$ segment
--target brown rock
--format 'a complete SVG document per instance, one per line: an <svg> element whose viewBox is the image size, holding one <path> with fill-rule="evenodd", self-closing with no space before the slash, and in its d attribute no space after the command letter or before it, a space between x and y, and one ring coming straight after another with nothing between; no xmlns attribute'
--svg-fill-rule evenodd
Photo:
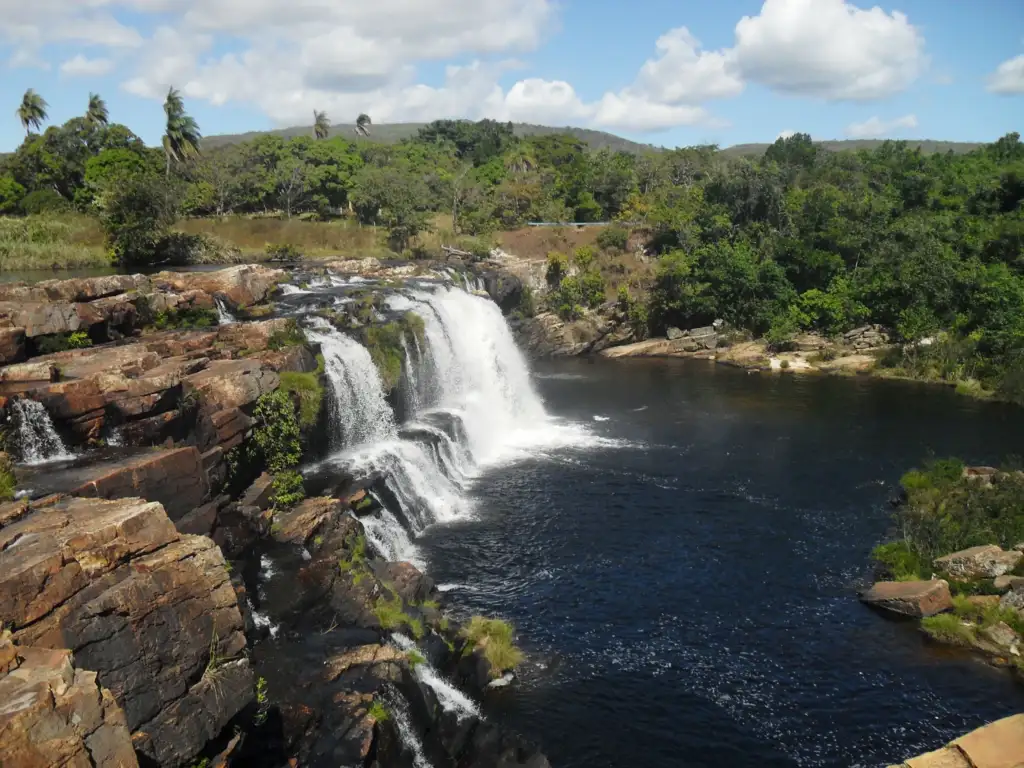
<svg viewBox="0 0 1024 768"><path fill-rule="evenodd" d="M25 329L22 327L10 327L6 328L0 328L0 364L7 364L19 362L25 358Z"/></svg>
<svg viewBox="0 0 1024 768"><path fill-rule="evenodd" d="M867 592L859 597L864 602L897 613L917 617L925 617L937 614L952 608L952 600L947 582L943 580L895 582L878 582Z"/></svg>
<svg viewBox="0 0 1024 768"><path fill-rule="evenodd" d="M294 321L282 318L256 322L243 322L222 326L218 331L218 341L235 350L245 350L249 352L259 352L267 350L269 341L274 334L286 333L292 326Z"/></svg>
<svg viewBox="0 0 1024 768"><path fill-rule="evenodd" d="M951 746L956 746L967 758L972 768L1020 768L1024 763L1024 714L1017 714L984 726L954 741Z"/></svg>
<svg viewBox="0 0 1024 768"><path fill-rule="evenodd" d="M40 508L0 531L0 621L13 626L19 644L55 649L70 648L80 667L93 670L124 710L135 748L163 765L182 766L252 699L252 674L246 660L230 661L245 648L242 619L221 551L206 537L179 535L159 504L133 499L110 501L66 498ZM226 661L210 667L212 642L214 658Z"/></svg>
<svg viewBox="0 0 1024 768"><path fill-rule="evenodd" d="M328 682L335 681L338 677L356 667L373 667L379 665L387 665L404 663L406 659L405 653L391 645L364 645L348 651L328 659L325 663L324 677ZM389 671L384 676L391 677L395 672Z"/></svg>
<svg viewBox="0 0 1024 768"><path fill-rule="evenodd" d="M141 497L162 503L172 520L177 520L202 503L207 495L209 488L198 449L190 446L171 450L153 451L96 467L97 474L71 492L75 495L108 499Z"/></svg>
<svg viewBox="0 0 1024 768"><path fill-rule="evenodd" d="M48 382L55 381L58 377L58 371L54 363L43 361L35 361L31 362L11 365L0 368L0 382Z"/></svg>
<svg viewBox="0 0 1024 768"><path fill-rule="evenodd" d="M33 338L38 336L71 332L78 330L83 326L75 304L63 302L33 302L29 301L19 302L0 301L0 317L6 317L14 327L23 327L27 338Z"/></svg>
<svg viewBox="0 0 1024 768"><path fill-rule="evenodd" d="M935 559L933 564L937 569L963 580L997 577L1008 573L1014 569L1024 555L1023 553L1013 551L1007 552L996 545L983 545L964 550Z"/></svg>
<svg viewBox="0 0 1024 768"><path fill-rule="evenodd" d="M109 275L89 278L76 278L65 280L51 280L30 284L19 282L0 285L0 301L69 302L88 302L105 297L145 288L149 283L148 278L141 275Z"/></svg>
<svg viewBox="0 0 1024 768"><path fill-rule="evenodd" d="M407 602L417 604L429 599L433 596L436 590L433 581L412 564L407 562L389 562L386 567L387 576L394 586L397 594Z"/></svg>
<svg viewBox="0 0 1024 768"><path fill-rule="evenodd" d="M908 768L973 768L959 749L946 747L908 760L902 765Z"/></svg>
<svg viewBox="0 0 1024 768"><path fill-rule="evenodd" d="M241 359L243 360L215 360L210 362L206 369L185 378L185 392L196 391L202 398L204 405L209 411L224 410L252 405L261 396L276 389L279 384L279 375L256 360Z"/></svg>
<svg viewBox="0 0 1024 768"><path fill-rule="evenodd" d="M962 474L964 478L973 482L986 486L991 486L999 473L999 470L993 467L965 467Z"/></svg>
<svg viewBox="0 0 1024 768"><path fill-rule="evenodd" d="M1003 575L996 577L993 581L993 585L995 589L1004 592L1015 589L1019 587L1024 587L1024 577L1012 575Z"/></svg>
<svg viewBox="0 0 1024 768"><path fill-rule="evenodd" d="M49 768L56 765L104 768L130 768L138 765L123 712L109 690L97 686L97 673L75 669L70 651L29 648L19 648L8 672L0 669L0 740L4 768Z"/></svg>
<svg viewBox="0 0 1024 768"><path fill-rule="evenodd" d="M272 534L277 541L300 545L305 545L312 542L318 537L325 539L328 533L336 527L343 513L341 502L332 498L308 498L292 509L276 513Z"/></svg>
<svg viewBox="0 0 1024 768"><path fill-rule="evenodd" d="M243 508L248 508L252 507L264 511L270 509L272 504L273 487L272 489L273 478L270 474L265 472L252 483L239 499L238 505Z"/></svg>
<svg viewBox="0 0 1024 768"><path fill-rule="evenodd" d="M251 305L261 302L266 299L278 283L286 281L288 277L286 272L257 265L240 265L212 272L177 273L161 272L153 277L153 284L162 290L169 290L181 293L198 290L227 300L232 306Z"/></svg>

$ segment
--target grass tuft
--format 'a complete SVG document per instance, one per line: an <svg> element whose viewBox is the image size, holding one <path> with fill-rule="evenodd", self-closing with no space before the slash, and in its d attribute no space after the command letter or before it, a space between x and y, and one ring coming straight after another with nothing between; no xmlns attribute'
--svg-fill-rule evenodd
<svg viewBox="0 0 1024 768"><path fill-rule="evenodd" d="M927 635L938 642L963 647L972 647L974 636L974 628L965 624L958 615L946 613L922 619L921 626Z"/></svg>
<svg viewBox="0 0 1024 768"><path fill-rule="evenodd" d="M492 667L492 672L497 675L520 664L524 658L520 649L516 647L513 641L514 629L511 624L499 619L492 619L475 615L463 631L467 639L467 650L480 649Z"/></svg>

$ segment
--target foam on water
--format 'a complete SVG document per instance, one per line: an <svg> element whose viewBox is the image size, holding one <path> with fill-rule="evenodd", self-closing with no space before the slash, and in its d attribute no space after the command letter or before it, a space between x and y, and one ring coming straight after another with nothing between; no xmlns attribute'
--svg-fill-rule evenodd
<svg viewBox="0 0 1024 768"><path fill-rule="evenodd" d="M476 703L443 677L430 663L425 660L415 665L414 674L420 681L432 689L443 709L454 712L460 720L470 717L481 717L480 709ZM404 651L410 651L415 650L417 646L412 639L400 633L392 633L392 640L398 648Z"/></svg>

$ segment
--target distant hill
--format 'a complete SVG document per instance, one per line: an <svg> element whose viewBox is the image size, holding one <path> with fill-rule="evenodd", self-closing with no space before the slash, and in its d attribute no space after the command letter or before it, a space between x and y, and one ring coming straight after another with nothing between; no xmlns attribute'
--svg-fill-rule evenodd
<svg viewBox="0 0 1024 768"><path fill-rule="evenodd" d="M632 141L608 132L568 126L562 127L515 123L513 127L515 135L523 137L567 133L585 141L594 150L607 149L637 153L648 151L664 151L665 148ZM287 138L312 135L312 126L298 126L289 128L230 135L217 135L205 137L202 144L207 148L215 148L251 140L259 136L269 134ZM426 123L392 123L372 126L368 141L391 144L413 137ZM907 140L908 145L919 147L924 154L943 153L951 150L957 154L967 153L983 145L976 142L954 142L930 140ZM883 139L854 139L850 140L831 140L816 142L818 146L834 152L877 148L883 143ZM770 143L750 143L723 148L723 155L734 157L763 155ZM354 124L338 124L331 127L331 136L356 137Z"/></svg>
<svg viewBox="0 0 1024 768"><path fill-rule="evenodd" d="M574 127L556 127L517 123L512 126L515 134L521 137L568 133L586 142L593 149L598 150L606 148L616 151L639 152L659 149L651 145L634 142L607 132ZM205 137L203 141L204 148L213 148L248 141L267 134L290 138L298 136L312 136L312 126L298 126L289 128L230 135L217 135ZM368 141L390 144L414 137L426 123L373 124ZM331 136L356 138L355 127L351 124L338 124L331 127Z"/></svg>
<svg viewBox="0 0 1024 768"><path fill-rule="evenodd" d="M930 140L907 140L907 144L912 147L919 147L923 154L945 153L951 150L956 154L964 154L984 145L976 142L954 142ZM884 143L885 139L853 139L849 140L838 140L816 141L815 145L832 152L866 150L876 149ZM742 156L761 156L771 144L765 143L735 145L722 150L724 155L737 157Z"/></svg>

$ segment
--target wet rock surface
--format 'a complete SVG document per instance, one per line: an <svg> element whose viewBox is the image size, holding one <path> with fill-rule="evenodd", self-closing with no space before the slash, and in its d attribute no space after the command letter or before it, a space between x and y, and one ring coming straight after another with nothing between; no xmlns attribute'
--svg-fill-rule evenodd
<svg viewBox="0 0 1024 768"><path fill-rule="evenodd" d="M948 583L942 580L931 581L878 582L869 590L861 595L859 599L868 604L895 613L915 617L927 617L950 610L953 606Z"/></svg>

